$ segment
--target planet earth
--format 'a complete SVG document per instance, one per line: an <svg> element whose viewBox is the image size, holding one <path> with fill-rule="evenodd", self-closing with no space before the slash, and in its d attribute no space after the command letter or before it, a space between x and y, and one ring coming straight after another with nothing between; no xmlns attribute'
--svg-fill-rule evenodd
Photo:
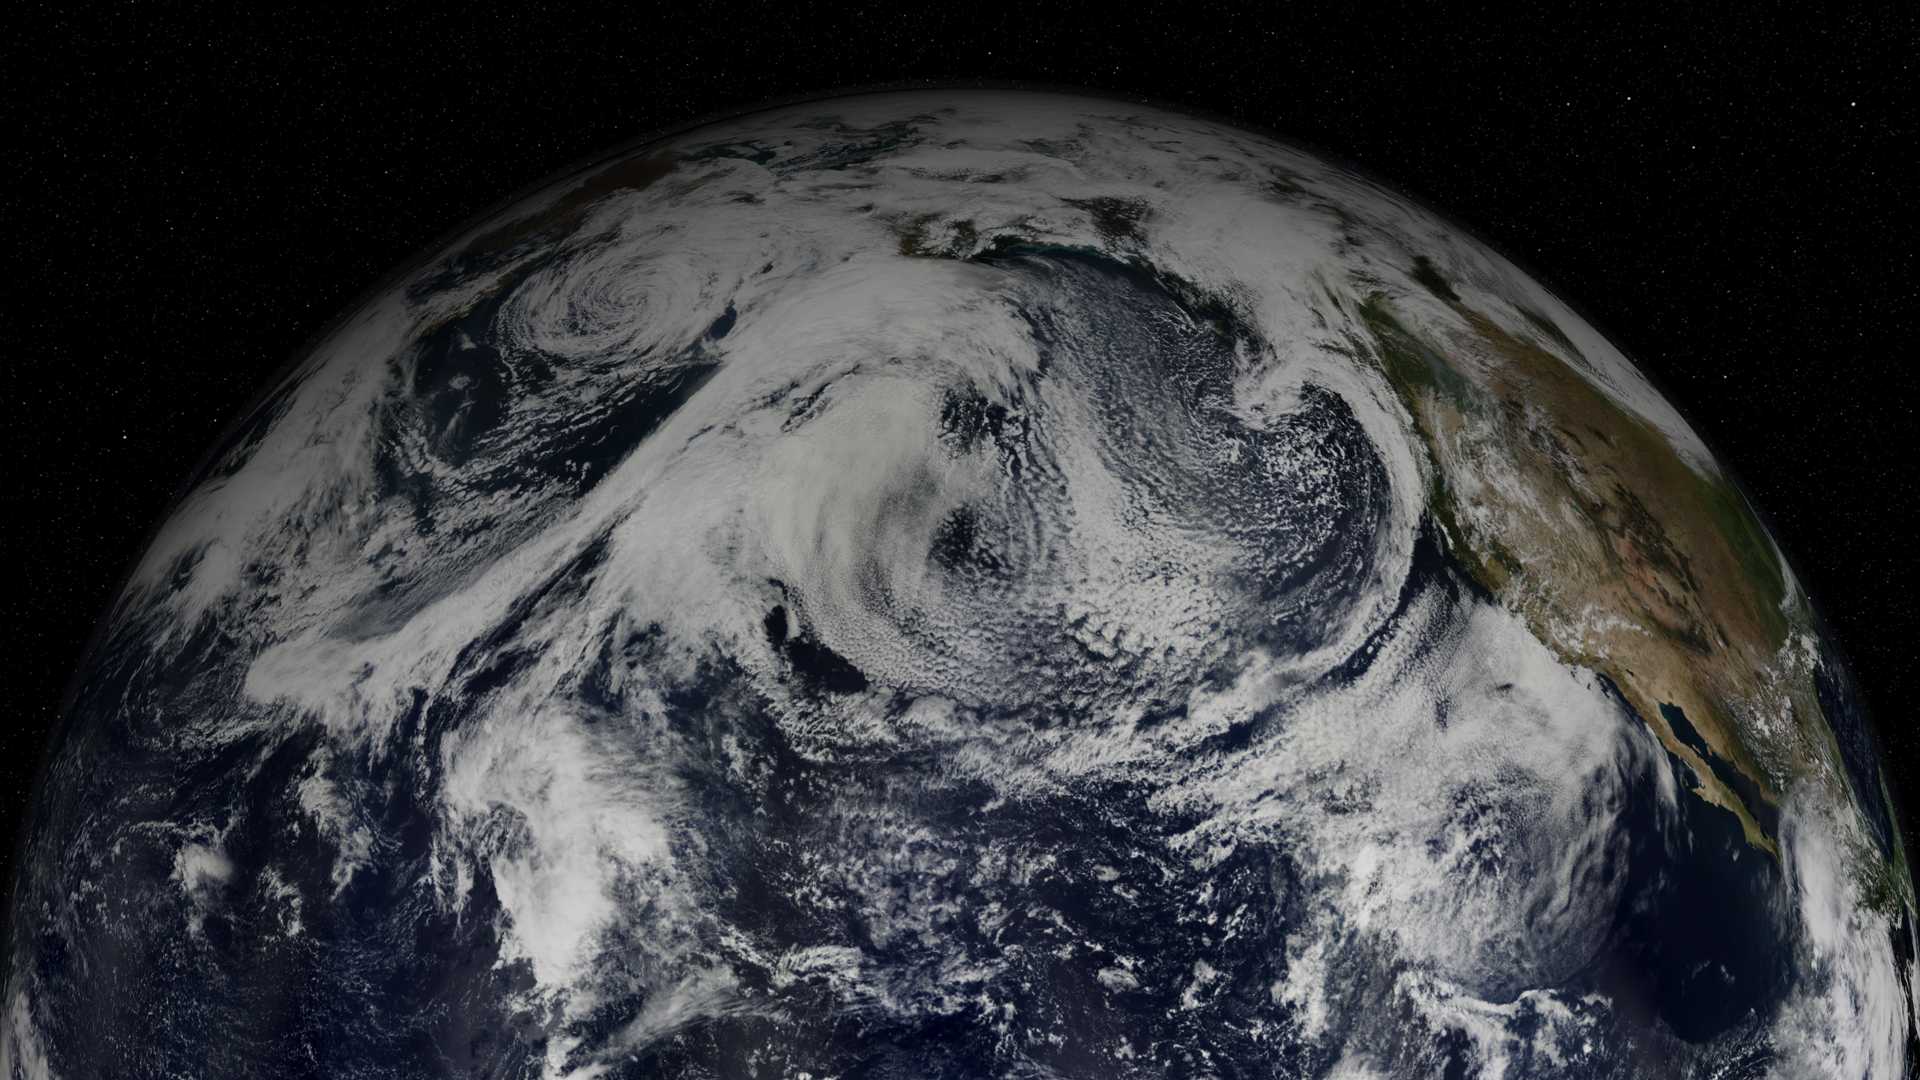
<svg viewBox="0 0 1920 1080"><path fill-rule="evenodd" d="M1175 110L1070 94L977 90L872 93L772 107L629 146L492 211L368 295L293 363L207 459L119 593L79 674L22 839L7 926L0 1068L6 1077L1150 1077L1899 1076L1915 1057L1915 897L1892 799L1861 698L1790 565L1727 470L1644 374L1554 293L1466 231L1352 170L1257 132Z"/></svg>

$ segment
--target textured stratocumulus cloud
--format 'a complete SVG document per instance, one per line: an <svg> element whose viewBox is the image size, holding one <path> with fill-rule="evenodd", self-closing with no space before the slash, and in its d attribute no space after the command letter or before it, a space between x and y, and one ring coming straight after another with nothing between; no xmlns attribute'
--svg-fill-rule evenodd
<svg viewBox="0 0 1920 1080"><path fill-rule="evenodd" d="M197 908L210 903L218 890L230 882L234 873L233 864L217 846L190 843L182 846L174 862L174 877Z"/></svg>
<svg viewBox="0 0 1920 1080"><path fill-rule="evenodd" d="M9 993L6 1011L4 1038L0 1038L0 1072L9 1077L19 1077L23 1080L52 1080L56 1077L47 1060L47 1054L33 1016L31 1004L24 991L14 987Z"/></svg>
<svg viewBox="0 0 1920 1080"><path fill-rule="evenodd" d="M446 808L459 829L484 843L482 852L507 917L516 956L527 959L541 984L557 987L575 983L590 962L596 935L608 929L618 913L613 887L625 881L659 907L640 964L670 962L673 937L667 920L682 917L664 819L670 811L671 782L658 766L595 742L571 717L543 711L525 702L504 703L517 714L510 720L480 727L449 750ZM493 815L502 809L512 816L501 829Z"/></svg>
<svg viewBox="0 0 1920 1080"><path fill-rule="evenodd" d="M1454 611L1430 593L1406 611L1407 632L1396 635L1356 682L1288 697L1275 731L1169 795L1216 808L1190 840L1199 856L1278 837L1307 864L1310 916L1288 940L1288 972L1271 993L1300 1011L1310 1040L1328 1033L1328 1014L1356 1012L1361 955L1381 947L1409 967L1391 993L1440 1032L1459 1028L1471 1034L1491 1075L1498 1075L1515 997L1537 999L1535 1043L1541 1056L1577 1056L1590 1006L1559 1001L1550 991L1596 957L1619 899L1624 838L1617 825L1629 785L1657 761L1658 749L1589 673L1562 668L1509 612L1476 603ZM1249 707L1229 694L1218 705L1238 712Z"/></svg>
<svg viewBox="0 0 1920 1080"><path fill-rule="evenodd" d="M1807 973L1806 986L1782 1009L1779 1038L1784 1050L1776 1075L1893 1076L1902 1071L1904 1046L1911 1028L1902 976L1888 946L1898 929L1887 916L1867 906L1839 845L1844 842L1865 843L1856 815L1837 806L1803 802L1791 806L1783 817L1782 844L1804 933L1797 959Z"/></svg>
<svg viewBox="0 0 1920 1080"><path fill-rule="evenodd" d="M1619 1017L1606 996L1576 988L1622 909L1628 800L1671 825L1681 804L1667 757L1596 674L1558 663L1516 617L1415 558L1431 471L1397 396L1356 351L1361 301L1384 295L1413 331L1444 341L1461 317L1409 275L1425 255L1473 308L1517 335L1544 316L1578 348L1561 358L1707 473L1715 468L1697 437L1612 346L1509 263L1402 199L1296 151L1206 122L1097 100L965 94L861 99L757 114L566 180L461 239L336 326L165 524L114 611L135 673L204 670L180 685L145 673L169 761L223 761L270 798L220 791L154 858L165 900L198 928L241 901L300 958L377 900L460 938L483 968L421 1013L525 1040L470 1068L594 1077L691 1047L730 1020L793 1032L833 1010L867 1031L959 1031L1037 1076L1052 1068L1006 1048L1080 1006L1141 1009L1119 1032L1086 1022L1104 1074L1193 1074L1218 1046L1268 1055L1272 1072L1355 1076L1438 1073L1454 1055L1489 1079L1586 1065ZM1849 816L1792 803L1783 837L1805 978L1782 1011L1783 1074L1896 1073L1907 1020L1887 934L1841 870ZM18 939L10 963L0 1072L47 1076L61 1048L46 1036L49 995ZM249 817L265 805L324 869L248 862ZM43 932L70 945L100 932L72 884L49 871ZM1080 965L1086 1001L1037 1001L1031 989ZM1110 911L1156 912L1152 927L1101 923ZM205 950L179 953L189 974L219 966ZM1563 633L1576 642L1609 617L1596 610ZM1051 826L1071 830L1071 850L1034 839Z"/></svg>

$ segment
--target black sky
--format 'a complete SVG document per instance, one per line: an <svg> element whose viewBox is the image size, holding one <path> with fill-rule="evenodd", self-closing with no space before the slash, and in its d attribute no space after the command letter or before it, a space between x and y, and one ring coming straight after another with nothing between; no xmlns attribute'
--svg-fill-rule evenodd
<svg viewBox="0 0 1920 1080"><path fill-rule="evenodd" d="M1912 201L1920 191L1916 16L1828 17L1793 23L1713 12L1636 17L1449 11L1410 23L1392 13L1202 4L1060 4L1018 12L967 2L928 8L781 3L526 12L194 15L145 4L16 10L0 47L1 106L12 185L3 213L11 269L0 376L10 457L4 491L4 720L0 720L0 820L7 836L84 641L148 530L210 441L292 351L375 279L472 213L573 160L655 128L761 99L901 80L1008 80L1077 85L1194 106L1269 128L1353 162L1467 225L1529 266L1655 376L1740 478L1769 518L1854 664L1911 802L1920 795L1920 740L1906 714L1920 687L1911 661L1920 625L1911 530L1920 324Z"/></svg>

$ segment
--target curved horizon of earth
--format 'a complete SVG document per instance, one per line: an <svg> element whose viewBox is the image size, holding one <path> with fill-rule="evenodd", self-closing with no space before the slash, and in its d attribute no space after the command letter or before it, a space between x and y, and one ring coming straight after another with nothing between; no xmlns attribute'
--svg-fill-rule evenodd
<svg viewBox="0 0 1920 1080"><path fill-rule="evenodd" d="M1493 249L1383 186L1263 134L1166 109L1049 91L881 92L783 105L666 135L565 175L470 227L349 312L275 383L173 508L104 621L36 794L12 893L0 1044L4 1076L1331 1076L1899 1076L1915 1067L1913 882L1869 723L1801 585L1741 491L1669 401L1571 308Z"/></svg>

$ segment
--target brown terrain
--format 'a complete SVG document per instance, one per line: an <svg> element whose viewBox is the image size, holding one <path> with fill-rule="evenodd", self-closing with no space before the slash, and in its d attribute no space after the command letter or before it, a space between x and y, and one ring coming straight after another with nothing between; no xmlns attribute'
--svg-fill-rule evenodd
<svg viewBox="0 0 1920 1080"><path fill-rule="evenodd" d="M1789 595L1779 556L1739 490L1725 477L1701 474L1685 462L1662 433L1609 398L1552 350L1573 347L1545 317L1530 316L1538 335L1518 336L1466 305L1423 259L1414 274L1450 307L1463 324L1438 341L1411 332L1384 295L1375 292L1359 313L1372 338L1357 350L1377 363L1411 414L1432 466L1429 507L1455 553L1473 575L1565 660L1603 673L1697 779L1697 795L1737 815L1751 845L1777 855L1775 838L1767 826L1788 783L1810 769L1845 784L1829 764L1837 760L1812 684L1810 663L1788 647L1791 631L1811 618ZM1679 709L1697 734L1681 731L1661 705Z"/></svg>

